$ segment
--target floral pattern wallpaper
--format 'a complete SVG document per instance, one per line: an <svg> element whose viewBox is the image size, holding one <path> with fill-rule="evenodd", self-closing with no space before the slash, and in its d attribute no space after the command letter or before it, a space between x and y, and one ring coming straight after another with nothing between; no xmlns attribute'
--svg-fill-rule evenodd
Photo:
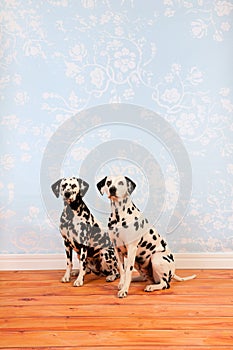
<svg viewBox="0 0 233 350"><path fill-rule="evenodd" d="M232 72L233 52L233 0L118 0L24 0L2 0L0 6L1 43L0 50L0 86L1 90L0 127L1 140L0 157L0 225L1 231L0 254L63 253L63 245L56 222L49 217L41 196L40 172L43 155L51 137L69 118L86 109L105 104L124 103L142 106L157 113L173 127L187 150L192 168L192 192L187 211L182 223L167 238L172 249L176 252L205 253L232 252L233 248L233 76ZM135 128L100 125L97 129L82 137L69 148L59 176L77 175L82 162L93 147L107 141L125 136L145 145L148 139ZM165 211L169 211L176 200L179 189L175 165L161 145L154 155L163 172L166 194ZM137 180L138 190L134 202L143 207L143 190L145 173L134 165L116 160L101 169L98 176L119 171L125 172ZM90 186L95 187L95 178ZM157 224L161 230L163 225Z"/></svg>

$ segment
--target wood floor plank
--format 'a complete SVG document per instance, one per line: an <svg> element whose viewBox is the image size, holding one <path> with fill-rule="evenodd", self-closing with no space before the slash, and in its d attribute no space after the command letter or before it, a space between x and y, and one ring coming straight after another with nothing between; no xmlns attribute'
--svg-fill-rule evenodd
<svg viewBox="0 0 233 350"><path fill-rule="evenodd" d="M208 346L202 345L204 346L182 346L182 349L179 347L181 346L166 345L166 350L225 350L229 350L233 349L233 346L218 346L220 345L215 346L215 345ZM120 350L165 350L164 345L160 346L161 345L156 345L156 349L153 345L145 345L144 344L143 349L141 345L127 346L121 345ZM77 347L75 346L56 347L52 346L48 348L49 347L42 347L35 346L31 347L23 347L23 350L73 350L77 350ZM97 345L93 347L92 346L88 347L84 346L80 346L79 345L78 350L112 350L119 350L119 346L120 345L112 346L111 346L103 344L99 346L97 346ZM22 350L22 347L15 347L11 348L7 347L7 350ZM6 348L0 347L1 350L6 350Z"/></svg>
<svg viewBox="0 0 233 350"><path fill-rule="evenodd" d="M146 312L149 312L151 317L158 315L165 317L173 316L175 315L179 317L202 317L209 316L214 317L216 314L216 304L212 305L199 305L199 308L195 305L185 305L181 304L173 305L158 304L150 305L146 309L145 305L139 304L134 307L130 304L126 305L123 300L121 305L117 304L104 307L98 304L91 307L88 305L61 305L59 306L49 305L45 307L37 306L32 307L28 306L5 306L0 309L1 313L0 318L11 317L35 317L39 315L42 317L66 317L70 316L77 317L84 317L93 315L93 314L104 317L110 317L113 315L117 316L121 315L129 317L139 317ZM218 317L233 317L233 307L230 305L222 305L218 312Z"/></svg>
<svg viewBox="0 0 233 350"><path fill-rule="evenodd" d="M138 302L139 298L142 305L161 304L173 304L177 305L177 303L185 305L188 304L198 305L202 304L206 305L211 304L215 304L217 299L221 296L221 305L228 305L233 304L233 295L207 295L195 295L194 292L190 295L183 294L165 293L152 293L154 294L144 293L140 295L130 295L123 301L112 294L110 295L88 295L84 293L80 294L81 290L78 295L62 295L62 300L60 296L54 295L40 296L40 295L29 297L31 296L22 296L20 297L16 296L0 297L0 306L30 306L39 305L43 306L50 305L96 305L94 304L108 305L134 304Z"/></svg>
<svg viewBox="0 0 233 350"><path fill-rule="evenodd" d="M232 346L233 337L232 330L224 330L220 331L212 330L185 330L152 330L121 331L91 331L63 331L59 332L49 331L25 331L13 332L1 331L0 346L20 346L20 344L24 344L24 346L32 346L36 344L38 346L89 346L100 346L103 344L108 344L109 346L122 344L127 345L135 345L143 347L145 345L173 345L186 346L196 344L196 346L201 345L216 345Z"/></svg>
<svg viewBox="0 0 233 350"><path fill-rule="evenodd" d="M0 320L0 330L9 331L21 331L22 329L25 331L41 330L56 331L93 330L138 330L142 329L147 330L205 330L217 330L222 329L229 330L233 330L233 317L193 317L189 318L185 317L163 317L159 316L147 317L131 317L129 322L128 317L117 316L107 317L79 317L81 316L73 317L68 316L66 317L30 317L21 317L19 323L19 318L6 318Z"/></svg>

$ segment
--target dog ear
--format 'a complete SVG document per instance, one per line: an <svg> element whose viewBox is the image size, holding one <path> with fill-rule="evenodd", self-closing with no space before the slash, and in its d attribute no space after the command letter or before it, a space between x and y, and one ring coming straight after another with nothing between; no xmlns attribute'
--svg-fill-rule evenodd
<svg viewBox="0 0 233 350"><path fill-rule="evenodd" d="M104 187L106 182L107 176L99 182L97 183L97 187L99 191L101 194L102 196L104 193L103 187Z"/></svg>
<svg viewBox="0 0 233 350"><path fill-rule="evenodd" d="M136 186L136 185L130 178L126 177L125 178L127 182L127 186L128 192L130 195L134 190Z"/></svg>
<svg viewBox="0 0 233 350"><path fill-rule="evenodd" d="M60 190L60 186L62 179L60 179L51 186L52 190L57 198L59 197Z"/></svg>
<svg viewBox="0 0 233 350"><path fill-rule="evenodd" d="M81 198L82 196L83 198L86 193L89 187L89 184L83 180L79 178L78 181L80 189L79 191Z"/></svg>

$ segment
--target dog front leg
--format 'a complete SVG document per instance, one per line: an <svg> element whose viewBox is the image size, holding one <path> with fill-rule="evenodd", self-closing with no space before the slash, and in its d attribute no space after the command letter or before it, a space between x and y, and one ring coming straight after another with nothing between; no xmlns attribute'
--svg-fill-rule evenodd
<svg viewBox="0 0 233 350"><path fill-rule="evenodd" d="M125 268L125 272L124 283L121 289L118 293L118 297L121 298L123 298L127 296L129 287L131 282L132 277L132 273L134 266L137 248L137 245L129 245L128 247L126 267Z"/></svg>
<svg viewBox="0 0 233 350"><path fill-rule="evenodd" d="M124 261L124 257L121 252L119 248L119 251L117 247L115 247L115 254L117 258L119 271L120 273L120 280L118 284L118 289L121 290L124 284L125 278Z"/></svg>
<svg viewBox="0 0 233 350"><path fill-rule="evenodd" d="M87 257L87 249L86 247L82 247L80 251L79 272L77 279L75 280L73 285L76 287L78 286L82 286L84 281L84 277L86 273Z"/></svg>
<svg viewBox="0 0 233 350"><path fill-rule="evenodd" d="M72 248L67 240L64 240L66 254L66 258L67 264L66 271L64 275L61 280L61 282L65 283L70 281L70 278L73 265L72 262L72 253L73 249Z"/></svg>

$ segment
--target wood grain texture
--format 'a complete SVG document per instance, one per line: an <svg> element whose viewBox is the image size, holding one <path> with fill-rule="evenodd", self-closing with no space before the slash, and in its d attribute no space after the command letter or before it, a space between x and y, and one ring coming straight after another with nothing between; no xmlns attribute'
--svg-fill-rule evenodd
<svg viewBox="0 0 233 350"><path fill-rule="evenodd" d="M30 350L28 349L71 350L77 349L84 350L115 350L119 349L130 350L164 349L169 350L187 349L192 350L220 350L233 349L233 270L181 270L176 272L183 277L194 273L198 275L197 279L179 283L173 282L169 290L147 293L143 291L146 283L142 282L131 284L129 295L126 299L118 299L116 295L118 282L108 283L104 279L91 275L86 276L85 285L79 288L73 288L72 283L64 284L59 282L63 271L22 271L0 272L0 349Z"/></svg>

